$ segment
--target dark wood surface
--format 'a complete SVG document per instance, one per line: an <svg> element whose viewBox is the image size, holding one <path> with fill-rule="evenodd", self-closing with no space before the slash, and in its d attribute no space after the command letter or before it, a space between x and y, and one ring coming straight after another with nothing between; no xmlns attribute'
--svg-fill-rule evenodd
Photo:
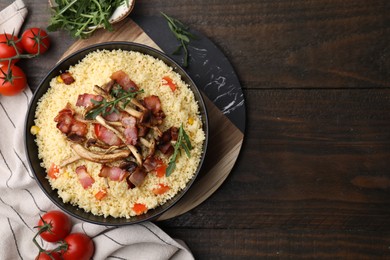
<svg viewBox="0 0 390 260"><path fill-rule="evenodd" d="M256 0L173 1L137 0L134 12L140 15L158 15L162 11L175 17L212 39L229 58L240 78L246 99L247 123L244 144L238 161L224 184L204 203L184 215L157 224L170 235L186 242L197 259L257 259L261 258L302 259L390 259L390 1L344 0L270 1ZM34 88L62 54L75 41L63 32L50 33L53 40L51 51L39 58L22 61L21 66L27 72L29 85ZM48 4L41 0L24 0L29 7L29 15L24 27L45 27L50 16ZM12 1L0 1L1 9Z"/></svg>

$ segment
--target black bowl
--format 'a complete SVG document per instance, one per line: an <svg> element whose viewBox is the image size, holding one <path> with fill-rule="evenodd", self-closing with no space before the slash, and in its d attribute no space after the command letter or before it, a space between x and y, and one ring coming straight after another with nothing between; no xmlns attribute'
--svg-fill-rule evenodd
<svg viewBox="0 0 390 260"><path fill-rule="evenodd" d="M49 72L41 82L36 91L30 104L25 123L25 146L30 168L34 175L37 182L45 194L61 209L71 215L81 220L97 224L117 226L138 223L143 221L152 220L170 208L183 196L193 183L201 168L204 159L208 141L208 120L206 107L200 92L191 78L177 63L160 51L144 45L127 42L107 42L90 46L80 50L72 54L61 61ZM30 132L30 128L34 125L35 113L38 101L46 92L50 86L49 83L52 78L67 70L71 65L75 65L89 53L95 51L104 49L109 50L120 49L130 51L135 51L149 55L161 60L174 69L189 86L198 102L204 130L206 137L203 147L203 151L201 160L195 174L183 190L179 191L175 196L164 204L154 209L150 210L145 214L129 218L119 218L98 216L94 215L68 203L64 203L58 195L57 190L52 189L46 177L46 170L40 165L41 161L38 157L38 148L34 137Z"/></svg>

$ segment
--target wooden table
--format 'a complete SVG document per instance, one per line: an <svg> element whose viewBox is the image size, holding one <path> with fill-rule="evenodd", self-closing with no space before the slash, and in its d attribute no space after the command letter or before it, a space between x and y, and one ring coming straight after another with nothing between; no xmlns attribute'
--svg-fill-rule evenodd
<svg viewBox="0 0 390 260"><path fill-rule="evenodd" d="M197 259L244 259L265 258L390 259L390 2L386 0L335 0L279 1L251 0L177 1L137 0L134 12L139 15L158 15L162 11L175 17L204 34L216 43L231 61L241 81L246 99L247 123L244 143L238 161L224 184L204 203L184 215L157 224L170 235L185 240ZM50 52L39 58L21 62L21 67L27 72L29 85L34 89L42 78L74 40L63 32L50 33L53 43ZM29 9L29 15L24 27L46 27L50 14L46 0L24 0ZM7 0L0 3L1 9L12 1Z"/></svg>

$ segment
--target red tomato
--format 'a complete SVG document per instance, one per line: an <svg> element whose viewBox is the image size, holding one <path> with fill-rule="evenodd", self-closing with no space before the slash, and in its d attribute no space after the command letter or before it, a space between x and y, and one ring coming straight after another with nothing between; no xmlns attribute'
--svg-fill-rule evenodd
<svg viewBox="0 0 390 260"><path fill-rule="evenodd" d="M72 233L66 237L65 240L66 244L68 245L66 250L62 251L62 255L64 260L89 260L93 256L94 250L94 244L91 238L86 235L82 233Z"/></svg>
<svg viewBox="0 0 390 260"><path fill-rule="evenodd" d="M15 95L19 93L24 89L26 88L27 84L26 76L22 69L12 64L10 67L5 65L1 66L0 67L0 94L7 96L10 96Z"/></svg>
<svg viewBox="0 0 390 260"><path fill-rule="evenodd" d="M38 223L39 232L41 232L40 235L45 241L52 242L56 242L63 239L70 233L72 224L70 219L64 212L54 210L48 212L42 216Z"/></svg>
<svg viewBox="0 0 390 260"><path fill-rule="evenodd" d="M161 160L163 159L157 158L156 157L157 166L155 170L157 177L161 178L165 176L166 175L166 171L167 165Z"/></svg>
<svg viewBox="0 0 390 260"><path fill-rule="evenodd" d="M103 189L100 190L94 195L96 199L101 200L105 197L106 197L107 193L107 190Z"/></svg>
<svg viewBox="0 0 390 260"><path fill-rule="evenodd" d="M169 190L170 190L170 187L164 184L160 183L158 188L154 188L152 191L155 195L159 195L163 194Z"/></svg>
<svg viewBox="0 0 390 260"><path fill-rule="evenodd" d="M56 179L57 177L57 175L55 174L59 173L59 167L53 163L52 163L50 167L48 172L48 176L53 179Z"/></svg>
<svg viewBox="0 0 390 260"><path fill-rule="evenodd" d="M19 41L18 37L15 36L10 34L3 33L1 34L0 35L0 59L10 58L16 56L19 52L19 55L23 51L21 42ZM13 65L15 63L20 59L14 59L11 61ZM3 60L2 64L8 65L9 63L10 62L4 61Z"/></svg>
<svg viewBox="0 0 390 260"><path fill-rule="evenodd" d="M167 82L162 84L165 85L166 85L170 87L173 93L175 91L177 87L175 83L173 83L173 81L169 76L165 76L164 78L163 76L163 80L164 80Z"/></svg>
<svg viewBox="0 0 390 260"><path fill-rule="evenodd" d="M158 177L161 178L165 176L166 174L167 165L164 163L163 163L157 167L156 168L155 170Z"/></svg>
<svg viewBox="0 0 390 260"><path fill-rule="evenodd" d="M37 260L60 260L62 259L61 255L57 252L53 252L43 251L45 252L40 252L36 258L34 259Z"/></svg>
<svg viewBox="0 0 390 260"><path fill-rule="evenodd" d="M94 124L94 130L95 134L99 139L100 134L101 136L101 130L100 132L101 126L100 124Z"/></svg>
<svg viewBox="0 0 390 260"><path fill-rule="evenodd" d="M133 209L136 213L138 215L145 213L147 210L147 209L146 205L145 205L141 203L135 203L133 207Z"/></svg>
<svg viewBox="0 0 390 260"><path fill-rule="evenodd" d="M31 54L41 54L45 53L50 46L50 40L48 35L46 31L39 28L29 28L22 34L21 41L22 46L25 51Z"/></svg>

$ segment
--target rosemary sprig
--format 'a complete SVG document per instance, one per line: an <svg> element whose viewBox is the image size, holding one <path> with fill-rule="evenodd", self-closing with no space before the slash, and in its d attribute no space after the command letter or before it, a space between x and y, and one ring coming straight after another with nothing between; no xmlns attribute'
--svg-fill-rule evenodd
<svg viewBox="0 0 390 260"><path fill-rule="evenodd" d="M181 49L185 50L184 51L184 56L183 67L187 67L188 66L188 62L189 54L187 46L189 43L191 39L196 39L196 36L189 32L189 28L184 25L183 23L178 20L171 17L162 12L161 13L162 15L167 21L170 29L176 38L180 43L180 44L172 54L177 55L181 53Z"/></svg>
<svg viewBox="0 0 390 260"><path fill-rule="evenodd" d="M166 176L168 177L172 173L176 166L176 160L179 153L181 152L180 149L181 147L185 152L188 158L191 158L190 151L192 147L189 137L185 131L183 127L183 124L181 124L178 134L178 138L174 146L174 152L169 161L168 166L166 170Z"/></svg>
<svg viewBox="0 0 390 260"><path fill-rule="evenodd" d="M104 97L102 101L98 101L91 99L91 101L94 105L94 106L85 116L85 118L90 120L94 119L99 115L105 116L112 113L119 113L117 106L122 105L120 106L124 109L131 100L133 98L138 94L144 92L142 89L138 91L134 92L130 91L126 91L119 87L115 87L111 92L111 93L114 98L113 100L109 101L107 101Z"/></svg>
<svg viewBox="0 0 390 260"><path fill-rule="evenodd" d="M112 26L109 22L109 18L117 7L124 4L128 4L130 0L97 1L99 0L50 0L53 2L55 1L55 4L49 26L47 27L48 31L55 31L61 29L69 31L72 36L76 38L88 38L98 27L102 27L108 30L112 30Z"/></svg>

